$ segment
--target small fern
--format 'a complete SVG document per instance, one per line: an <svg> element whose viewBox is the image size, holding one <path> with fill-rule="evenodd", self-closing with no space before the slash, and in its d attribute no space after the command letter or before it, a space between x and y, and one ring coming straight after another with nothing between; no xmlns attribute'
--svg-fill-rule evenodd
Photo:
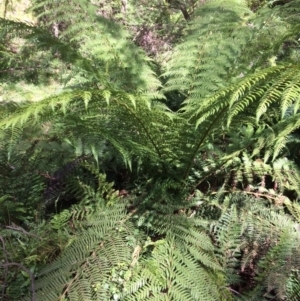
<svg viewBox="0 0 300 301"><path fill-rule="evenodd" d="M227 197L221 206L222 210L221 216L218 221L211 224L212 233L222 255L221 256L228 280L234 290L233 292L242 288L246 293L248 300L267 300L272 297L276 300L283 300L286 295L286 285L289 281L298 265L299 259L299 233L297 224L293 222L289 216L281 212L267 208L262 200L247 197L240 194L236 196ZM248 283L244 282L243 277L252 279Z"/></svg>

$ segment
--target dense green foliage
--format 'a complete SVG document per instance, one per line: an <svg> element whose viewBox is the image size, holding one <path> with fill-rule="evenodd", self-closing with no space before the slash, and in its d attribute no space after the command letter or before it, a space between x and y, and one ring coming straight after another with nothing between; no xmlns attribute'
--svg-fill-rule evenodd
<svg viewBox="0 0 300 301"><path fill-rule="evenodd" d="M0 225L1 257L0 270L1 299L6 300L50 301L105 300L264 300L300 300L300 204L299 138L300 116L300 1L244 1L240 0L182 1L99 1L79 0L65 1L34 0L30 2L30 12L34 19L33 23L12 19L8 13L14 6L14 1L6 1L3 16L0 20L0 90Z"/></svg>

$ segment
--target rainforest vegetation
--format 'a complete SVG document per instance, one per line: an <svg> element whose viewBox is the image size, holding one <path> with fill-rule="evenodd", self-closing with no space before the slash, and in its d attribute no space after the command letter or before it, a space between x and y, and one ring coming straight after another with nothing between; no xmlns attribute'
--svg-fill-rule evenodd
<svg viewBox="0 0 300 301"><path fill-rule="evenodd" d="M178 301L300 301L300 0L247 0L3 0L0 5L0 293L0 300L45 301L139 300Z"/></svg>

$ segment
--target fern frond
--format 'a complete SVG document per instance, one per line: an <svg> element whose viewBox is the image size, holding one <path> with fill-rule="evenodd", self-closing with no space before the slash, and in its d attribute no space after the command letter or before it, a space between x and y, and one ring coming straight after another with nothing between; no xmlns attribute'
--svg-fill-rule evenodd
<svg viewBox="0 0 300 301"><path fill-rule="evenodd" d="M105 284L111 274L113 269L118 267L119 264L129 265L131 256L133 249L128 244L126 238L133 230L132 225L124 219L126 215L124 205L117 205L98 212L86 222L82 225L83 227L74 241L55 261L39 273L35 286L36 294L38 299L49 300L53 301L62 298L70 298L74 300L109 300L112 293ZM24 298L24 300L30 300L30 298Z"/></svg>
<svg viewBox="0 0 300 301"><path fill-rule="evenodd" d="M268 296L282 300L286 293L286 286L295 269L299 266L299 254L298 250L299 240L299 231L297 230L297 224L292 221L290 216L271 210L264 205L262 200L250 198L240 195L228 197L220 204L224 211L218 221L212 223L212 232L220 249L221 255L228 279L229 283L235 287L240 285L245 286L243 289L246 299L253 300L263 299ZM252 277L252 283L243 283L243 276ZM252 292L248 295L247 290Z"/></svg>
<svg viewBox="0 0 300 301"><path fill-rule="evenodd" d="M252 73L263 67L277 64L273 62L283 51L283 44L297 36L299 17L299 1L292 1L292 5L279 9L264 9L254 14L250 11L244 1L216 1L208 2L197 9L195 18L191 23L185 40L176 48L175 53L168 66L165 75L168 79L166 90L180 91L186 95L187 102L202 103L201 99L213 94L223 87L231 84L240 78ZM290 55L280 56L280 61L288 61Z"/></svg>
<svg viewBox="0 0 300 301"><path fill-rule="evenodd" d="M18 111L2 120L1 127L6 128L27 123L35 124L41 122L50 122L55 127L55 121L62 117L68 122L64 125L69 134L63 139L69 144L75 146L79 137L76 133L88 132L89 136L81 141L88 140L89 146L85 146L85 151L80 153L76 151L77 155L86 154L93 154L96 160L98 156L96 149L101 138L108 141L120 152L127 163L134 154L133 150L140 149L139 156L142 153L160 158L162 154L159 141L162 141L162 135L155 135L162 131L165 126L172 123L171 119L167 117L167 112L154 105L152 110L150 100L146 97L142 95L137 95L127 94L123 92L105 90L85 91L66 92L50 98L24 106ZM89 95L89 102L86 101L87 92ZM120 125L120 120L127 121ZM72 113L75 109L77 116ZM70 119L65 117L70 115ZM160 128L157 124L161 124Z"/></svg>
<svg viewBox="0 0 300 301"><path fill-rule="evenodd" d="M224 80L235 61L235 57L238 57L243 46L249 38L249 27L245 26L251 12L244 1L210 1L204 5L200 6L195 14L194 20L190 23L189 33L183 43L178 46L173 57L169 63L165 76L169 78L167 85L166 90L180 90L196 101L216 91L224 85ZM239 28L239 36L235 32L235 28Z"/></svg>
<svg viewBox="0 0 300 301"><path fill-rule="evenodd" d="M166 300L170 299L175 300L200 300L225 300L226 293L218 291L215 280L222 281L220 276L215 276L210 272L202 268L192 254L180 247L172 237L168 237L161 241L157 241L150 257L145 260L140 262L140 266L136 270L130 283L125 286L125 300L149 299L150 300ZM187 275L192 271L193 279Z"/></svg>

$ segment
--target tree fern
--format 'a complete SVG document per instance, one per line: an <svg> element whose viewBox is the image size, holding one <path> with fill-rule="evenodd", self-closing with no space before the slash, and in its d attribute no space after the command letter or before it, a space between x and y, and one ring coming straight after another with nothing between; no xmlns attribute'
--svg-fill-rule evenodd
<svg viewBox="0 0 300 301"><path fill-rule="evenodd" d="M265 9L254 15L242 1L210 1L198 9L187 31L186 39L179 45L166 68L166 90L186 96L181 109L173 113L164 103L159 82L152 71L149 58L129 41L129 35L113 22L97 15L96 7L87 0L74 1L72 6L67 2L34 1L33 10L39 14L39 27L1 19L1 39L7 46L16 37L24 39L24 48L11 53L3 46L6 57L0 64L3 71L9 68L21 68L27 64L26 52L31 46L59 62L56 70L65 79L59 82L60 91L37 102L23 102L19 105L3 104L0 108L2 116L0 123L1 194L0 205L5 204L12 210L15 203L20 211L22 194L26 189L26 204L37 205L38 214L49 220L48 233L56 233L63 241L53 261L37 271L37 277L31 284L39 300L144 300L228 300L242 298L252 300L296 298L298 286L299 210L296 199L299 194L299 172L287 143L292 140L296 150L299 125L299 66L293 55L286 52L285 45L297 37L298 1L294 1L285 8ZM122 185L130 189L130 204L104 180L98 171L110 172L122 160L127 174L139 176ZM39 207L47 207L48 203L55 207L48 215ZM278 31L268 36L274 25ZM6 187L11 178L17 183ZM29 294L22 299L29 300Z"/></svg>

